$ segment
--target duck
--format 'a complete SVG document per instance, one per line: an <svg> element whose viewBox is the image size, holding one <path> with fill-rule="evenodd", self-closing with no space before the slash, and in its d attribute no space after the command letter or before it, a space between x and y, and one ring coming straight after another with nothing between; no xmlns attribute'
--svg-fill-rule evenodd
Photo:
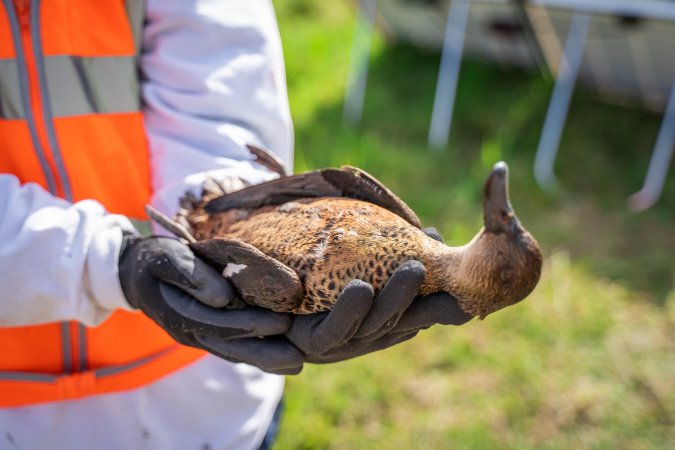
<svg viewBox="0 0 675 450"><path fill-rule="evenodd" d="M252 149L262 163L280 174L280 178L227 193L214 182L208 183L200 197L188 193L181 201L182 210L172 220L150 207L146 209L151 218L187 242L195 253L218 269L233 283L243 302L282 313L311 314L330 310L347 284L355 279L370 283L376 295L398 267L406 261L417 260L425 266L426 274L419 291L420 297L441 291L451 294L465 313L482 318L526 298L536 286L541 275L542 253L538 243L519 221L510 203L508 189L508 165L503 162L496 163L485 181L483 192L483 226L468 244L456 247L449 246L425 233L417 216L409 206L373 176L356 167L328 168L287 176L281 164L259 149Z"/></svg>

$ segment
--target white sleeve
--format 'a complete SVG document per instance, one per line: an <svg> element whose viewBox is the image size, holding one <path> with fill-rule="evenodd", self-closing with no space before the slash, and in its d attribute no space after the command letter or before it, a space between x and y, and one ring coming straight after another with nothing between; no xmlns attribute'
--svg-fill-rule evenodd
<svg viewBox="0 0 675 450"><path fill-rule="evenodd" d="M293 134L287 96L282 50L274 10L269 0L148 0L142 57L144 117L151 158L153 193L152 204L167 215L176 212L179 197L190 189L197 195L206 173L215 178L236 177L253 184L270 179L275 176L253 160L245 145L252 144L272 151L285 162L287 170L292 168Z"/></svg>
<svg viewBox="0 0 675 450"><path fill-rule="evenodd" d="M53 196L38 185L31 183L21 185L15 176L0 173L0 326L18 326L66 320L76 320L87 325L95 325L103 321L117 308L131 309L126 301L119 284L117 264L123 230L134 231L126 217L108 214L98 202L87 200L73 204Z"/></svg>

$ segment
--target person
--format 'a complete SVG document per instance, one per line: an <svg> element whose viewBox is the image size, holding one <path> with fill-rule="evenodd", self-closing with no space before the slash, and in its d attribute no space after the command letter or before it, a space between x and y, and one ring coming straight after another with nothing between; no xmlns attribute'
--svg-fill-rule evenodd
<svg viewBox="0 0 675 450"><path fill-rule="evenodd" d="M0 448L111 448L248 449L263 447L283 393L283 374L300 373L304 364L340 361L398 344L435 323L460 324L470 320L446 294L414 300L425 272L420 263L411 262L399 268L378 298L367 283L354 281L345 289L332 312L297 318L252 307L230 309L237 295L224 277L194 255L187 246L155 229L155 235L141 236L146 202L168 215L175 213L186 190L197 195L208 176L234 189L276 176L252 158L247 143L271 150L291 169L293 137L278 28L270 0L159 0L115 2L48 0L5 0L0 7L0 143L0 413Z"/></svg>

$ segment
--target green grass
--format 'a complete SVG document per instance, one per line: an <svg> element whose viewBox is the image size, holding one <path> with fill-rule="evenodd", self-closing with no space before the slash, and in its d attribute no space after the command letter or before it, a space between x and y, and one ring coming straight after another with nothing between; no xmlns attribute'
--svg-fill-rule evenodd
<svg viewBox="0 0 675 450"><path fill-rule="evenodd" d="M351 2L284 1L276 4L285 51L290 100L296 128L296 171L346 164L358 165L375 175L413 207L425 224L437 227L451 246L466 243L481 226L481 184L493 163L504 158L511 166L511 199L520 218L542 244L546 258L541 284L525 302L461 327L433 327L411 341L382 352L338 364L306 367L301 375L287 378L287 408L276 449L380 449L384 448L523 449L650 449L675 448L675 194L675 176L669 176L661 202L644 214L629 214L624 198L641 186L661 117L640 108L602 103L591 93L578 90L573 99L556 169L565 190L553 197L543 194L533 180L532 163L553 82L539 76L465 60L462 70L450 143L441 153L428 151L426 142L439 56L385 42L379 35L374 42L363 123L359 129L343 126L341 117L354 17Z"/></svg>

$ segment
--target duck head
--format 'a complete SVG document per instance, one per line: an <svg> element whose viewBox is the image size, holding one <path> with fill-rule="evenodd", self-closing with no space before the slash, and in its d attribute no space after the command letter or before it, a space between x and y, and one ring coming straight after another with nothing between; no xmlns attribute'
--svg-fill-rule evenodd
<svg viewBox="0 0 675 450"><path fill-rule="evenodd" d="M503 161L495 164L484 186L483 204L484 226L469 244L464 248L459 269L459 276L455 278L459 295L460 306L468 313L485 318L488 314L523 300L535 287L540 277L542 262L542 256L538 244L528 231L524 229L514 212L509 201L508 188L508 167Z"/></svg>

